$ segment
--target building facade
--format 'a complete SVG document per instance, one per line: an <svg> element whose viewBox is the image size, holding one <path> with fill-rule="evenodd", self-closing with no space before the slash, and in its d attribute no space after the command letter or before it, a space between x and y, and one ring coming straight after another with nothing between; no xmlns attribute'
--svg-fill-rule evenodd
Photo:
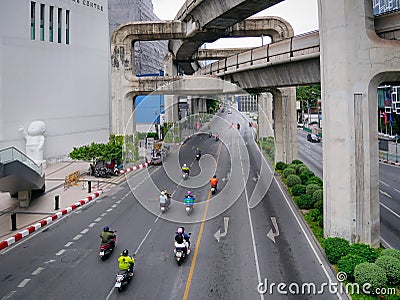
<svg viewBox="0 0 400 300"><path fill-rule="evenodd" d="M50 161L65 157L74 147L93 142L107 142L110 130L110 58L108 5L107 0L42 0L38 1L18 0L1 0L0 5L0 149L14 145L25 153L25 140L19 131L21 127L27 128L32 121L39 120L44 121L46 128L45 135L44 158Z"/></svg>

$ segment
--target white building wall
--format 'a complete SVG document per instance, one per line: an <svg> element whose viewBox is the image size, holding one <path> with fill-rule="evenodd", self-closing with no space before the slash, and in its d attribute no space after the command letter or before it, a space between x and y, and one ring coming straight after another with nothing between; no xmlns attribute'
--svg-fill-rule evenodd
<svg viewBox="0 0 400 300"><path fill-rule="evenodd" d="M36 1L36 39L31 41L30 28L30 11L31 1L23 0L0 0L0 149L9 146L15 146L25 152L25 141L18 130L21 125L27 128L31 121L38 120L44 121L46 125L45 159L67 155L73 147L94 142L107 142L110 129L110 66L108 8L107 0L88 1L84 0L46 0ZM40 4L45 4L45 41L40 41ZM54 6L54 42L49 42L49 5ZM57 42L57 8L62 8L62 43ZM70 43L66 45L66 10L70 10Z"/></svg>

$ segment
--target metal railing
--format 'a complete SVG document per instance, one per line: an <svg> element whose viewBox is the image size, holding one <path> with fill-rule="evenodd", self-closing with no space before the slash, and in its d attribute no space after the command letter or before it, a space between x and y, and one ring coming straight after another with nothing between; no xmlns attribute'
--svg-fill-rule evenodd
<svg viewBox="0 0 400 300"><path fill-rule="evenodd" d="M10 147L0 150L0 163L5 164L14 161L19 161L27 166L37 173L41 176L43 175L43 170L42 165L38 165L31 159L25 154L21 152L21 151L14 147Z"/></svg>

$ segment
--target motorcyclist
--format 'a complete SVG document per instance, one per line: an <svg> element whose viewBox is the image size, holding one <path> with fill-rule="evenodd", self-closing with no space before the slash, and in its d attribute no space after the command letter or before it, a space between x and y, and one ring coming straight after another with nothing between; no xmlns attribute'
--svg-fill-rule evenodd
<svg viewBox="0 0 400 300"><path fill-rule="evenodd" d="M200 148L197 147L195 153L196 155L200 155L201 157L201 152Z"/></svg>
<svg viewBox="0 0 400 300"><path fill-rule="evenodd" d="M161 193L160 198L159 196L160 203L160 207L165 204L168 206L170 205L170 202L169 195L166 190L163 190Z"/></svg>
<svg viewBox="0 0 400 300"><path fill-rule="evenodd" d="M209 181L212 188L213 186L216 190L217 188L218 180L215 174Z"/></svg>
<svg viewBox="0 0 400 300"><path fill-rule="evenodd" d="M100 235L101 239L101 242L104 243L109 243L111 247L113 247L115 246L115 242L114 239L115 235L114 231L110 231L109 228L109 226L104 226L103 229L103 233L102 231Z"/></svg>
<svg viewBox="0 0 400 300"><path fill-rule="evenodd" d="M129 276L133 276L134 258L130 256L129 257L129 252L126 248L121 254L119 258L118 257L119 267L120 271L127 271L129 272Z"/></svg>
<svg viewBox="0 0 400 300"><path fill-rule="evenodd" d="M237 123L237 129L240 129L240 125L241 124Z"/></svg>
<svg viewBox="0 0 400 300"><path fill-rule="evenodd" d="M191 191L187 191L186 196L185 194L185 198L194 198L193 193L192 195Z"/></svg>
<svg viewBox="0 0 400 300"><path fill-rule="evenodd" d="M189 250L190 244L190 236L185 233L183 227L179 227L177 230L175 237L175 241L179 244L181 244L185 242L183 241L187 242L185 244L185 248L186 254L189 254L190 252L190 248ZM174 248L175 250L175 247Z"/></svg>
<svg viewBox="0 0 400 300"><path fill-rule="evenodd" d="M218 142L219 139L219 135L220 134L216 133L215 138Z"/></svg>
<svg viewBox="0 0 400 300"><path fill-rule="evenodd" d="M182 172L184 173L187 173L189 176L190 168L185 164L187 163L183 164L182 168Z"/></svg>

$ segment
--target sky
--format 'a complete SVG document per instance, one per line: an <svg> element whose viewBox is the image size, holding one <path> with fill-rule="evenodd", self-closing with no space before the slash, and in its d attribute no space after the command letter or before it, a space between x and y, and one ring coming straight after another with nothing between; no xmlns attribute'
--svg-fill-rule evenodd
<svg viewBox="0 0 400 300"><path fill-rule="evenodd" d="M286 0L255 15L257 16L278 16L283 18L291 24L296 35L319 29L318 22L317 0ZM172 20L185 2L185 0L152 0L155 14L162 20ZM262 42L265 44L269 41L267 40L262 41L261 38L246 38L234 39L221 39L211 44L206 45L207 48L239 47L261 46Z"/></svg>

